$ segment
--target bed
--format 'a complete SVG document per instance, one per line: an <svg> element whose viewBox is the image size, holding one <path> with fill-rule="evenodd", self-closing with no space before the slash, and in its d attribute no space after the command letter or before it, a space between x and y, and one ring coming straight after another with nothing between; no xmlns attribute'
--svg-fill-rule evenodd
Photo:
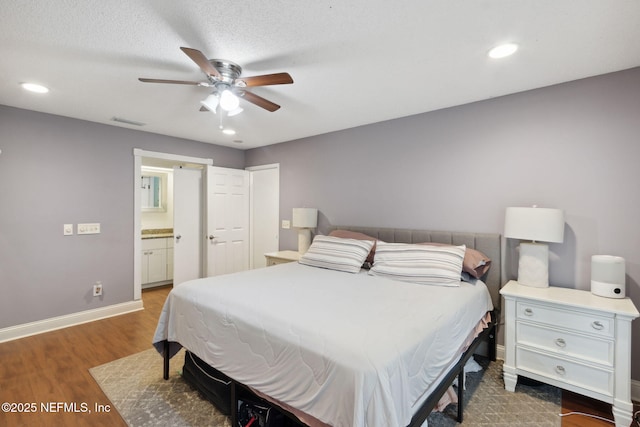
<svg viewBox="0 0 640 427"><path fill-rule="evenodd" d="M488 340L487 354L495 360L495 321L499 307L500 269L500 236L495 234L356 227L335 227L327 231L362 234L386 243L378 243L377 254L408 247L399 244L436 243L445 245L438 253L453 247L480 251L491 259L491 266L479 280L458 281L450 286L425 286L409 281L359 268L352 273L301 263L293 263L187 282L174 288L166 300L153 342L165 359L165 379L168 375L168 361L182 346L231 378L232 424L237 425L236 394L249 390L285 409L286 413L311 425L387 427L420 426L456 377L463 383L462 367L481 342ZM458 392L458 421L462 420L462 394ZM341 244L352 239L342 236L336 240ZM432 244L419 250L436 250Z"/></svg>

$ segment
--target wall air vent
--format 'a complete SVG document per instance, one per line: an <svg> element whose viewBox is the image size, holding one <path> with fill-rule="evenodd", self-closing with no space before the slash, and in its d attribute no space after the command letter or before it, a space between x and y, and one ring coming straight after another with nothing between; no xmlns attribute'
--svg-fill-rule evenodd
<svg viewBox="0 0 640 427"><path fill-rule="evenodd" d="M135 121L117 117L114 117L110 120L112 121L124 124L136 126L143 126L146 124L144 123Z"/></svg>

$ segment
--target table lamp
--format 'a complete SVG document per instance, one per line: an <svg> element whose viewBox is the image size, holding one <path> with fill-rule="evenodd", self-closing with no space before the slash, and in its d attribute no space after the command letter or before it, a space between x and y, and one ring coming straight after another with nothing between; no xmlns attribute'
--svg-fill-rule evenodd
<svg viewBox="0 0 640 427"><path fill-rule="evenodd" d="M564 212L559 209L541 208L535 206L531 207L506 207L504 236L510 238L532 241L520 243L520 247L517 282L523 285L542 288L549 286L548 277L548 244L539 242L549 242L562 243L564 235Z"/></svg>
<svg viewBox="0 0 640 427"><path fill-rule="evenodd" d="M317 227L317 209L313 208L293 208L292 219L292 226L298 229L298 252L302 254L306 253L311 243L311 234L310 229Z"/></svg>

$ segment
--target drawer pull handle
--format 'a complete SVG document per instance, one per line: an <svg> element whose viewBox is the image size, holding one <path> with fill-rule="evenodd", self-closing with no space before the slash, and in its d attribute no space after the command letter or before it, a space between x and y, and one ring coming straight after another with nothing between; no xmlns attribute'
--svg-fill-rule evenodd
<svg viewBox="0 0 640 427"><path fill-rule="evenodd" d="M561 338L557 338L555 341L556 345L559 347L564 348L566 346L566 342L565 340Z"/></svg>
<svg viewBox="0 0 640 427"><path fill-rule="evenodd" d="M566 373L566 371L564 367L560 365L557 365L555 369L558 374L561 375L565 375Z"/></svg>
<svg viewBox="0 0 640 427"><path fill-rule="evenodd" d="M524 310L524 314L527 316L532 316L534 314L532 309L531 308L527 308Z"/></svg>
<svg viewBox="0 0 640 427"><path fill-rule="evenodd" d="M597 330L601 330L604 329L604 325L599 321L596 321L592 322L592 327Z"/></svg>

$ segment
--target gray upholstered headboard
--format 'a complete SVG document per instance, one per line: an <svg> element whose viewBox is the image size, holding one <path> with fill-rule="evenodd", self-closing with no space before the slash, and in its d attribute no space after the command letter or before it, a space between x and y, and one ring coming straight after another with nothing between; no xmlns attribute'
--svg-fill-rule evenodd
<svg viewBox="0 0 640 427"><path fill-rule="evenodd" d="M500 307L500 297L499 290L502 285L501 270L501 234L485 233L459 232L437 231L409 229L384 228L349 226L331 226L326 232L327 234L333 230L340 229L360 232L383 241L391 243L413 243L432 242L466 246L480 251L489 257L492 261L491 267L483 279L490 291L495 309Z"/></svg>

